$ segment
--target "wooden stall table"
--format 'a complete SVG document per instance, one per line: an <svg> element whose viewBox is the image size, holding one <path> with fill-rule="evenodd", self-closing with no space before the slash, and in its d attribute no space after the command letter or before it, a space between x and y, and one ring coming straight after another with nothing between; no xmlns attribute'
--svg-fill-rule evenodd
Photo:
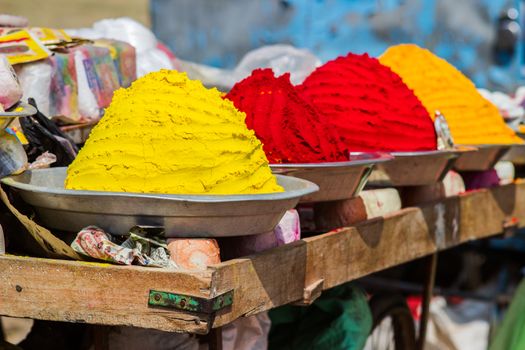
<svg viewBox="0 0 525 350"><path fill-rule="evenodd" d="M104 325L115 325L151 328L165 331L204 334L244 316L248 316L289 303L311 304L324 290L359 278L469 241L489 237L520 226L525 220L525 184L517 183L468 193L419 206L402 209L387 216L362 222L352 227L342 228L249 256L226 261L199 272L130 266L117 266L108 264L35 258L9 255L0 256L0 314L5 316Z"/></svg>

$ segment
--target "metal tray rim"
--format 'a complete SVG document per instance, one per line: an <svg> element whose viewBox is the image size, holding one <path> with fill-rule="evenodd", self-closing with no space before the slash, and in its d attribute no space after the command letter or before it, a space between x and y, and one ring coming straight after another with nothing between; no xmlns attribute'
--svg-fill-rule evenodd
<svg viewBox="0 0 525 350"><path fill-rule="evenodd" d="M455 149L437 150L424 151L404 152L391 152L391 154L395 157L405 157L426 156L452 155L451 156L457 155L466 152L470 151L474 151L474 149L465 149L453 148Z"/></svg>
<svg viewBox="0 0 525 350"><path fill-rule="evenodd" d="M500 148L517 146L521 146L525 147L525 143L510 143L508 144L479 144L475 145L471 144L470 145L466 145L460 144L462 145L457 145L455 146L466 147L472 147L481 149L494 148Z"/></svg>
<svg viewBox="0 0 525 350"><path fill-rule="evenodd" d="M270 168L283 169L293 168L312 169L344 167L363 166L372 165L389 161L395 159L391 152L373 152L369 153L363 152L352 152L351 155L354 155L359 158L357 159L346 161L331 162L313 163L271 163ZM365 154L371 156L370 158L364 158ZM359 157L364 157L360 160Z"/></svg>
<svg viewBox="0 0 525 350"><path fill-rule="evenodd" d="M320 188L314 183L303 179L282 175L275 175L277 180L285 178L289 181L303 184L304 188L275 193L259 194L244 194L222 195L191 195L169 194L152 194L121 192L74 190L52 187L47 187L32 185L16 181L16 176L4 177L0 182L8 186L21 190L37 193L41 193L65 196L77 196L94 197L98 196L111 197L118 197L148 199L156 199L174 201L181 201L199 203L214 203L233 202L256 201L267 201L292 199L316 192ZM65 171L65 166L56 168L30 170L27 172L52 172Z"/></svg>
<svg viewBox="0 0 525 350"><path fill-rule="evenodd" d="M0 119L7 119L19 117L23 117L33 115L37 113L37 112L36 108L31 105L28 104L23 102L18 102L18 103L11 107L11 108L4 112L0 112ZM18 107L22 107L24 111L17 112L13 111Z"/></svg>

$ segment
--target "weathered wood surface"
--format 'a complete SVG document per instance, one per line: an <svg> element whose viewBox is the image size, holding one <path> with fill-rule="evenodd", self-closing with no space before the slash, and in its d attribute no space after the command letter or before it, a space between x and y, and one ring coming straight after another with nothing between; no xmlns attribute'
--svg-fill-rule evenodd
<svg viewBox="0 0 525 350"><path fill-rule="evenodd" d="M469 241L501 233L504 223L514 217L525 225L525 184L504 186L490 190L482 190L428 204L418 208L407 208L382 218L370 220L351 227L309 238L247 258L231 260L215 267L212 290L219 294L230 289L235 289L233 306L230 313L217 316L213 326L221 326L240 316L249 315L302 299L305 289L323 279L323 290L372 273Z"/></svg>
<svg viewBox="0 0 525 350"><path fill-rule="evenodd" d="M292 302L310 302L318 295L321 288L326 289L383 269L400 264L467 241L501 233L504 225L514 218L525 224L525 183L479 191L414 208L407 208L380 219L375 219L346 228L309 238L251 256L232 260L213 266L202 272L174 272L158 269L134 267L121 267L103 264L7 256L0 256L0 315L113 325L128 325L172 331L202 333L208 331L212 319L184 312L149 308L147 302L150 289L210 298L231 290L235 291L233 305L216 315L212 327L219 327L245 315L250 315Z"/></svg>
<svg viewBox="0 0 525 350"><path fill-rule="evenodd" d="M137 267L123 267L103 264L9 256L0 256L0 314L6 316L25 317L38 319L111 325L130 325L147 328L154 328L162 330L204 333L208 331L208 319L197 315L169 310L149 308L147 304L149 289L162 290L176 290L180 292L203 297L209 297L211 275L210 270L198 273L171 272L161 269Z"/></svg>

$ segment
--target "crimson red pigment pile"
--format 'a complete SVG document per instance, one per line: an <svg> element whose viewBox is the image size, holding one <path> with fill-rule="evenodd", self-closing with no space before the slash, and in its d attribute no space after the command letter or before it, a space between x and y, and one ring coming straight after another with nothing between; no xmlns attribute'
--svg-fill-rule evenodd
<svg viewBox="0 0 525 350"><path fill-rule="evenodd" d="M436 137L432 120L427 111L418 99L399 77L388 68L366 54L362 55L349 54L328 62L314 71L297 89L303 97L311 102L318 111L337 127L349 151L416 151L436 149Z"/></svg>
<svg viewBox="0 0 525 350"><path fill-rule="evenodd" d="M230 99L238 109L246 113L246 123L249 128L254 130L258 138L262 141L264 149L270 163L309 163L339 161L348 160L348 155L335 127L323 122L315 109L303 99L299 95L290 81L289 73L276 78L271 69L257 69L247 78L237 83L227 95L226 98Z"/></svg>

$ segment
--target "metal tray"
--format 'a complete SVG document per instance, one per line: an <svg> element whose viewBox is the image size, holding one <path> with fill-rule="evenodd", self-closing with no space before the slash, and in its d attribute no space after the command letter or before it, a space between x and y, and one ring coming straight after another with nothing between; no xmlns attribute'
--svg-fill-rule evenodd
<svg viewBox="0 0 525 350"><path fill-rule="evenodd" d="M2 183L18 190L23 200L34 207L42 224L51 228L72 232L76 232L89 225L97 225L112 234L119 235L128 233L130 228L137 225L156 226L164 226L167 237L217 237L261 234L273 230L286 211L297 204L301 196L309 194L318 190L318 186L305 180L282 176L277 177L279 184L284 187L285 192L280 193L249 195L172 195L66 190L63 186L67 168L52 168L28 171L20 175L2 179Z"/></svg>
<svg viewBox="0 0 525 350"><path fill-rule="evenodd" d="M283 174L307 180L316 183L320 189L318 192L307 195L301 198L300 203L306 203L341 200L350 198L357 195L365 185L372 169L374 165L386 162L394 159L390 154L377 152L373 153L356 152L350 154L350 161L340 162L316 163L292 164L270 164L272 171L276 174Z"/></svg>
<svg viewBox="0 0 525 350"><path fill-rule="evenodd" d="M515 164L520 165L525 165L525 144L518 144L516 145L512 145L510 148L504 155L501 159L503 161L509 161Z"/></svg>
<svg viewBox="0 0 525 350"><path fill-rule="evenodd" d="M13 120L19 117L24 117L36 114L37 110L32 106L28 104L19 101L16 105L4 112L0 112L0 130L4 130L11 124Z"/></svg>
<svg viewBox="0 0 525 350"><path fill-rule="evenodd" d="M442 180L445 175L452 167L455 161L461 153L466 151L463 149L455 149L453 150L442 150L415 152L392 152L391 154L395 157L393 161L388 163L380 164L373 170L368 182L369 186L417 186L428 185Z"/></svg>
<svg viewBox="0 0 525 350"><path fill-rule="evenodd" d="M459 171L482 171L490 169L498 162L513 145L472 145L478 149L474 152L467 152L461 155L456 161L454 165L454 168Z"/></svg>

